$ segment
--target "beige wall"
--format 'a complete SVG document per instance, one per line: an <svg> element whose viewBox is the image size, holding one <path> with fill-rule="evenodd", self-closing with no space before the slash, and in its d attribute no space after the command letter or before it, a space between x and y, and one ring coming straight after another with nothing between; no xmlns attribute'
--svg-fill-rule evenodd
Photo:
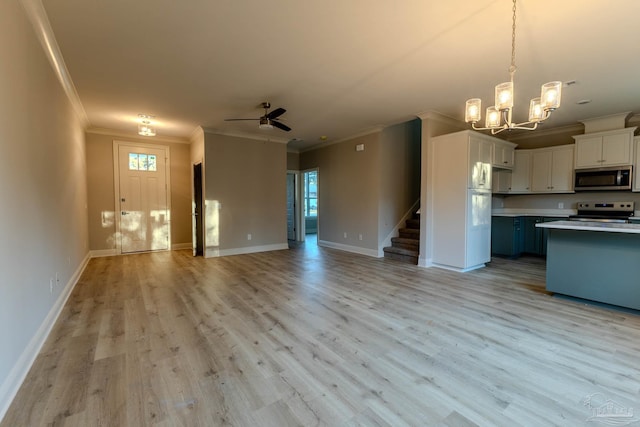
<svg viewBox="0 0 640 427"><path fill-rule="evenodd" d="M377 251L378 241L378 201L380 182L379 170L380 132L375 132L352 140L301 153L300 164L302 170L318 168L319 193L318 208L318 241L332 243ZM354 148L359 144L364 144L364 151L358 151ZM362 240L358 239L362 234Z"/></svg>
<svg viewBox="0 0 640 427"><path fill-rule="evenodd" d="M287 160L285 144L216 134L205 132L204 139L204 155L206 166L204 173L206 249L207 256L215 256L275 249L287 248L286 221L286 180ZM251 241L247 238L251 233Z"/></svg>
<svg viewBox="0 0 640 427"><path fill-rule="evenodd" d="M380 163L380 175L379 226L379 245L385 245L390 233L394 232L399 219L404 217L408 211L420 197L420 161L421 121L417 119L412 121L385 128L381 136Z"/></svg>
<svg viewBox="0 0 640 427"><path fill-rule="evenodd" d="M113 141L124 141L139 144L151 144L168 146L170 151L171 165L170 173L171 185L171 246L182 245L190 245L192 239L191 220L191 150L188 143L165 142L155 139L117 136L86 132L86 143L88 175L87 180L90 247L92 251L114 250L116 246L115 237L115 222L109 219L115 212L113 165Z"/></svg>
<svg viewBox="0 0 640 427"><path fill-rule="evenodd" d="M299 157L300 157L299 153L287 152L287 170L293 171L297 171L300 170L299 165L300 167Z"/></svg>
<svg viewBox="0 0 640 427"><path fill-rule="evenodd" d="M381 246L386 238L419 197L420 173L420 121L412 121L387 128L370 134L302 153L300 157L300 170L319 168L319 226L318 239L320 243L377 256L381 255ZM364 151L355 151L358 144L364 144Z"/></svg>
<svg viewBox="0 0 640 427"><path fill-rule="evenodd" d="M0 158L0 228L0 367L0 419L10 402L56 315L82 266L87 259L88 250L86 172L84 134L81 122L61 87L18 1L0 1L0 144L2 151ZM49 283L53 278L54 284L51 292Z"/></svg>

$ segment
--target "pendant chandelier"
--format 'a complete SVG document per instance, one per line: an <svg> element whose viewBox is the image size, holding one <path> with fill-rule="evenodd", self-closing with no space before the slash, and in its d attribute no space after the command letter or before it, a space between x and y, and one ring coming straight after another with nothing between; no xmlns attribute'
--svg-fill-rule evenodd
<svg viewBox="0 0 640 427"><path fill-rule="evenodd" d="M516 12L516 0L513 0L512 39L511 64L509 68L510 81L499 84L495 87L495 105L487 108L486 113L485 127L477 127L476 125L481 119L481 99L473 98L466 101L465 121L471 124L474 130L490 130L493 135L506 130L520 129L525 130L535 130L539 124L550 117L551 112L560 107L562 82L554 81L542 85L540 97L531 99L529 109L528 121L519 123L512 122L512 113L514 102L514 75L516 71L515 58Z"/></svg>
<svg viewBox="0 0 640 427"><path fill-rule="evenodd" d="M139 114L140 122L138 126L138 134L142 136L155 136L156 132L155 128L152 124L152 120L155 116L144 114Z"/></svg>

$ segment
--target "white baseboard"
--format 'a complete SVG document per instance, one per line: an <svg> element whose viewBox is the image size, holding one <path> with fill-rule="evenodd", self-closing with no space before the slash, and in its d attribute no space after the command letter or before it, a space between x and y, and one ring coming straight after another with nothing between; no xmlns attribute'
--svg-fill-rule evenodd
<svg viewBox="0 0 640 427"><path fill-rule="evenodd" d="M95 258L120 255L115 248L114 249L92 250L90 253L91 258ZM171 250L179 250L192 249L192 243L188 242L189 243L177 243L171 245Z"/></svg>
<svg viewBox="0 0 640 427"><path fill-rule="evenodd" d="M219 257L226 256L237 255L261 252L281 250L289 250L288 243L281 244L276 244L239 248L225 249L221 250L217 248L207 248L205 252L205 258Z"/></svg>
<svg viewBox="0 0 640 427"><path fill-rule="evenodd" d="M433 263L432 266L433 267L439 268L447 270L465 273L471 271L481 268L485 267L486 266L484 263L465 268L462 268L445 265L441 264Z"/></svg>
<svg viewBox="0 0 640 427"><path fill-rule="evenodd" d="M114 256L118 255L116 249L114 248L115 249L94 250L90 251L90 254L89 254L91 258L97 258L101 257Z"/></svg>
<svg viewBox="0 0 640 427"><path fill-rule="evenodd" d="M50 333L70 295L91 258L91 253L87 254L70 279L54 303L49 312L11 370L7 378L0 386L0 422L5 415L40 351Z"/></svg>
<svg viewBox="0 0 640 427"><path fill-rule="evenodd" d="M193 244L190 242L186 242L188 243L180 243L172 244L171 246L171 250L180 250L193 249Z"/></svg>
<svg viewBox="0 0 640 427"><path fill-rule="evenodd" d="M418 260L418 266L421 267L428 268L433 267L433 262L431 258L423 258L419 257Z"/></svg>
<svg viewBox="0 0 640 427"><path fill-rule="evenodd" d="M384 255L379 255L379 252L377 250L348 245L327 241L322 240L318 240L318 246L327 247L344 251L373 257L380 258Z"/></svg>

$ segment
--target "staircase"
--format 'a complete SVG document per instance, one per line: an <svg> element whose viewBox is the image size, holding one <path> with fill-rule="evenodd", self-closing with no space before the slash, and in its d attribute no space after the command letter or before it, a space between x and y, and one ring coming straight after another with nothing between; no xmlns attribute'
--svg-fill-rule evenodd
<svg viewBox="0 0 640 427"><path fill-rule="evenodd" d="M416 265L418 265L420 231L420 219L418 214L414 214L413 218L406 220L405 228L399 228L399 237L393 237L391 240L392 246L383 248L385 258L396 260Z"/></svg>

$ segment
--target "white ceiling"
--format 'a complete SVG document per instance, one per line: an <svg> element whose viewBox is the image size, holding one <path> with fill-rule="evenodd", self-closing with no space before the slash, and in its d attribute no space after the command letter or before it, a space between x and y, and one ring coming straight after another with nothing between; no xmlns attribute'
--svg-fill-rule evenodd
<svg viewBox="0 0 640 427"><path fill-rule="evenodd" d="M321 142L322 135L333 141L406 120L431 109L462 121L466 98L482 97L484 107L492 105L493 86L508 79L511 44L511 0L348 0L301 1L283 0L42 0L65 62L92 127L134 132L139 113L155 114L159 135L188 138L199 125L225 133L252 133L290 141L289 148L301 151ZM529 99L539 95L539 85L551 80L574 81L578 83L564 89L562 106L544 125L546 129L575 124L580 120L628 111L640 113L640 0L520 0L518 4L516 75L516 118L524 120ZM294 130L257 130L257 122L224 122L228 118L261 116L259 105L263 100L287 110L280 120ZM588 105L576 105L582 99L593 100Z"/></svg>

